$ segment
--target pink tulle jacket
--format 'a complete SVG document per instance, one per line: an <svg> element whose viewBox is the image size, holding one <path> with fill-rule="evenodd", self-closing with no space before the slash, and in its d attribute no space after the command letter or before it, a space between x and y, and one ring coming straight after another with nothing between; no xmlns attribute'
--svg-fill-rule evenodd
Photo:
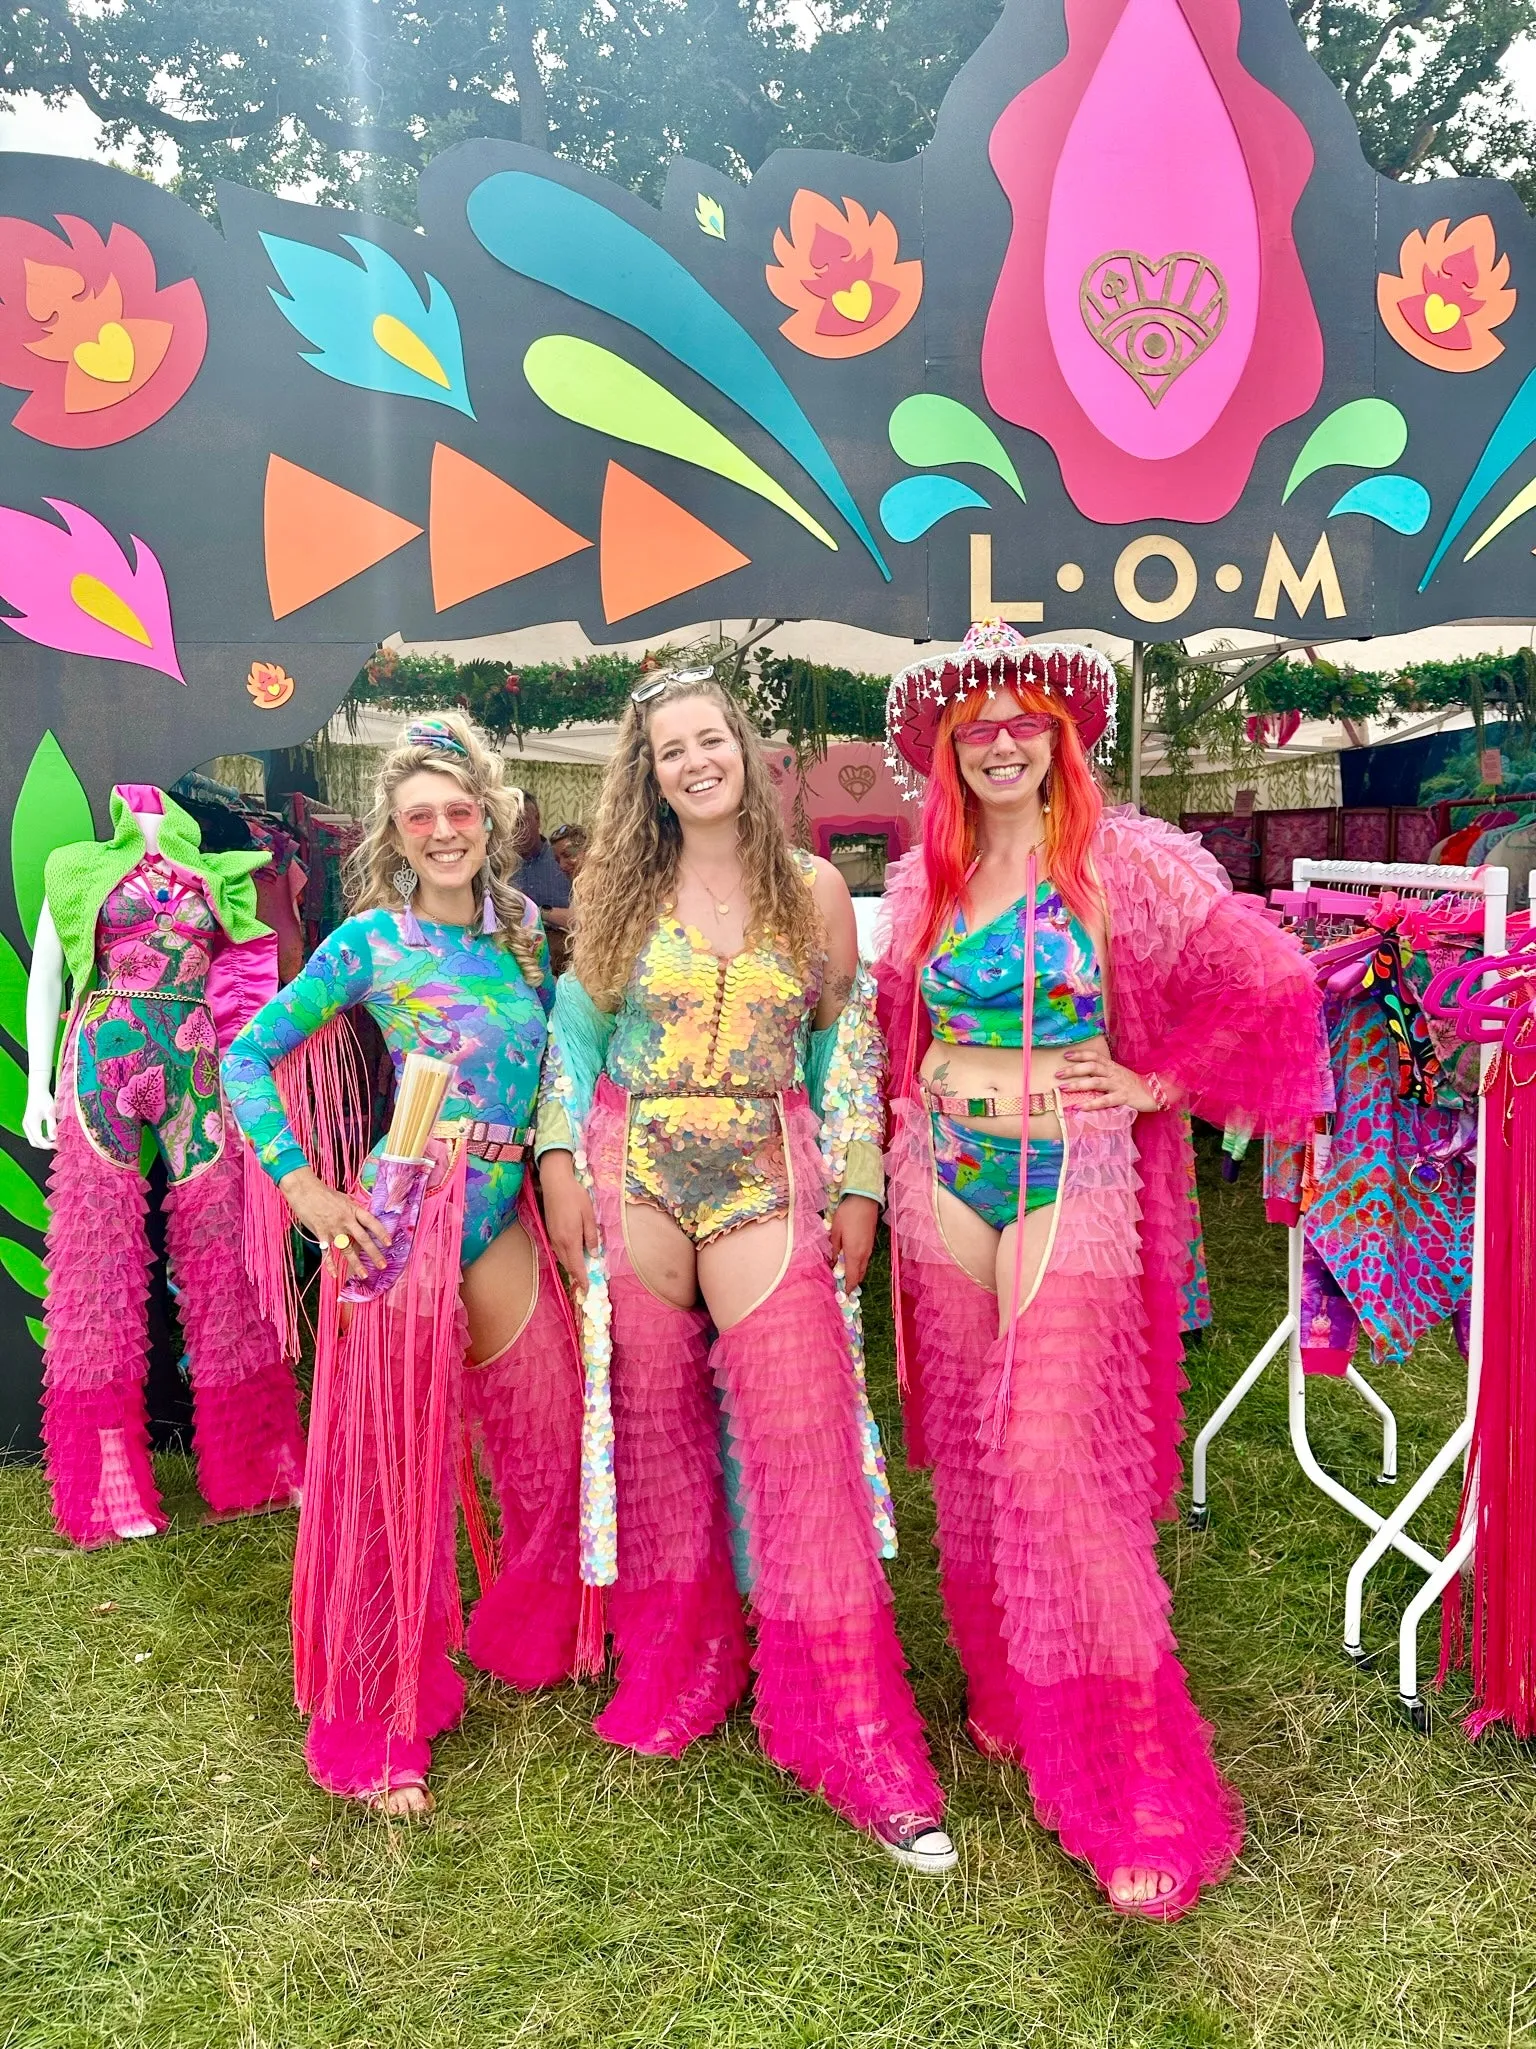
<svg viewBox="0 0 1536 2049"><path fill-rule="evenodd" d="M1221 1126L1234 1121L1281 1138L1301 1137L1331 1097L1315 979L1297 943L1232 891L1226 874L1198 840L1156 819L1118 808L1105 813L1091 855L1106 900L1109 957L1105 969L1109 1043L1116 1061L1140 1073L1155 1071L1177 1099L1178 1110L1138 1116L1134 1130L1142 1188L1142 1289L1149 1395L1154 1422L1160 1514L1169 1514L1179 1481L1183 1386L1180 1287L1188 1262L1185 1200L1190 1140L1184 1109ZM920 847L896 863L887 880L876 974L880 1022L889 1052L892 1101L907 1088L932 1036L914 965L904 959L926 899ZM909 1375L908 1448L921 1447L920 1407L909 1379L916 1356L899 1287L894 1308Z"/></svg>

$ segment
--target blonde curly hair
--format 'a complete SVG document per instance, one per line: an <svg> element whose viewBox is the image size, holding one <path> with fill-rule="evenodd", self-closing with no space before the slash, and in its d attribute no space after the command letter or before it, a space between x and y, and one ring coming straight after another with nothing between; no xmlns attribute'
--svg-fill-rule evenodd
<svg viewBox="0 0 1536 2049"><path fill-rule="evenodd" d="M392 879L406 855L393 818L398 787L412 775L425 770L447 776L483 805L488 827L487 853L491 896L499 923L498 943L513 954L530 986L538 987L543 980L539 926L524 924L526 897L509 879L520 863L517 841L522 809L520 794L504 783L502 760L482 743L467 720L455 712L409 723L380 767L363 839L346 865L345 888L349 908L356 913L375 908L400 909L401 899ZM484 886L479 875L473 880L476 913L483 906Z"/></svg>
<svg viewBox="0 0 1536 2049"><path fill-rule="evenodd" d="M749 911L746 936L749 946L771 937L784 942L807 983L819 976L826 949L825 928L813 894L791 854L774 788L763 760L761 738L734 697L717 681L684 672L666 677L656 696L626 706L604 779L585 864L573 890L574 928L572 969L592 998L604 1008L616 1007L660 910L675 899L682 830L674 813L662 802L649 735L650 721L659 708L697 697L717 704L743 761L744 785L738 821L738 850Z"/></svg>

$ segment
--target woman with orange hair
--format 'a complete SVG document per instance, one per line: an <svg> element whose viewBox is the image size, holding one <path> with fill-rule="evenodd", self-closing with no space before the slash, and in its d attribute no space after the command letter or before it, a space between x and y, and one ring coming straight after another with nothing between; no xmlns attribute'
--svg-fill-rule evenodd
<svg viewBox="0 0 1536 2049"><path fill-rule="evenodd" d="M969 1684L968 1732L983 1753L1024 1767L1040 1818L1095 1875L1118 1912L1172 1920L1227 1870L1241 1842L1242 1806L1219 1774L1178 1658L1155 1554L1155 1522L1178 1484L1180 1288L1187 1264L1188 1113L1298 1133L1325 1099L1314 982L1295 944L1232 894L1223 873L1197 843L1156 820L1104 807L1087 751L1110 730L1116 680L1108 661L1089 648L1027 644L1007 626L990 624L893 680L886 715L895 766L927 779L921 845L892 872L878 982L895 1083L889 1173L899 1354L908 1396L908 1445L933 1463L944 1601Z"/></svg>

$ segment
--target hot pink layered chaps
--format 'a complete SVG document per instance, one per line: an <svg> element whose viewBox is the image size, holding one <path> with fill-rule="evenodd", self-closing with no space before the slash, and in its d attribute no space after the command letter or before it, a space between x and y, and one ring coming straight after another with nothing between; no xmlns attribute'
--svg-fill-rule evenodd
<svg viewBox="0 0 1536 2049"><path fill-rule="evenodd" d="M1141 1192L1128 1111L1064 1114L1067 1156L1053 1244L1020 1320L1003 1442L995 1442L994 1414L1004 1360L996 1296L957 1265L939 1230L928 1117L914 1101L900 1103L889 1165L891 1212L917 1341L922 1431L933 1469L943 1598L968 1681L970 1726L982 1746L1024 1768L1041 1822L1106 1882L1115 1869L1152 1863L1210 1884L1226 1871L1242 1840L1241 1804L1213 1765L1209 1730L1192 1704L1169 1622L1170 1597L1156 1565L1154 1515L1161 1502L1141 1286Z"/></svg>
<svg viewBox="0 0 1536 2049"><path fill-rule="evenodd" d="M84 1548L109 1543L127 1530L166 1527L151 1466L145 1394L151 1249L146 1232L147 1186L139 1175L109 1163L92 1147L70 1105L66 1062L51 1177L44 1391L45 1462L59 1530ZM187 1352L192 1393L194 1445L200 1489L214 1514L231 1515L289 1503L301 1485L304 1454L295 1383L274 1331L261 1315L242 1261L242 1141L231 1123L221 1159L193 1178L172 1186L165 1199L168 1255Z"/></svg>
<svg viewBox="0 0 1536 2049"><path fill-rule="evenodd" d="M339 1796L360 1796L426 1777L434 1738L457 1723L464 1708L464 1680L448 1654L462 1643L475 1664L521 1691L558 1683L574 1669L580 1603L577 1546L581 1381L579 1363L554 1268L540 1250L536 1302L518 1337L487 1363L469 1361L464 1313L454 1304L442 1358L434 1446L408 1480L402 1469L421 1450L422 1390L412 1384L394 1296L364 1312L379 1317L385 1341L368 1402L347 1401L347 1413L333 1419L350 1440L326 1453L327 1481L307 1489L301 1534L307 1593L294 1604L300 1707L310 1712L305 1759L316 1783ZM498 1570L462 1627L456 1541L465 1434L493 1488L499 1514ZM418 1638L403 1647L400 1632L402 1555L397 1504L416 1492L429 1536ZM361 1315L340 1339L338 1369L345 1372L348 1341L365 1328ZM341 1611L330 1629L320 1620L333 1601Z"/></svg>
<svg viewBox="0 0 1536 2049"><path fill-rule="evenodd" d="M718 1724L744 1692L750 1670L747 1631L733 1569L721 1450L722 1415L737 1463L749 1562L754 1718L766 1755L860 1827L903 1812L940 1816L943 1804L907 1679L873 1524L847 1346L820 1215L821 1173L810 1115L801 1105L788 1112L794 1195L790 1246L782 1272L768 1297L728 1330L715 1334L704 1310L676 1310L644 1287L627 1255L619 1202L626 1114L622 1096L602 1089L586 1132L613 1304L613 1398L619 1577L608 1606L619 1657L620 1687L595 1726L609 1741L674 1753Z"/></svg>

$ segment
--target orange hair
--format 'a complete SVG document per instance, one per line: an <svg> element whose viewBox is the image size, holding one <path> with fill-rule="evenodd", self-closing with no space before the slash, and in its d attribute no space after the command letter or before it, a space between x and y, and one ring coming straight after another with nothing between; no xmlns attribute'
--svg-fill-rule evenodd
<svg viewBox="0 0 1536 2049"><path fill-rule="evenodd" d="M925 795L921 824L926 903L912 942L911 961L925 961L952 919L978 855L979 802L960 775L954 737L957 726L987 716L994 694L981 687L951 702L940 715L935 741L934 764ZM1086 924L1093 924L1101 908L1101 893L1089 870L1089 848L1103 811L1103 798L1070 713L1036 685L1016 681L1004 686L1026 712L1048 715L1055 725L1046 828L1045 865L1066 906Z"/></svg>

